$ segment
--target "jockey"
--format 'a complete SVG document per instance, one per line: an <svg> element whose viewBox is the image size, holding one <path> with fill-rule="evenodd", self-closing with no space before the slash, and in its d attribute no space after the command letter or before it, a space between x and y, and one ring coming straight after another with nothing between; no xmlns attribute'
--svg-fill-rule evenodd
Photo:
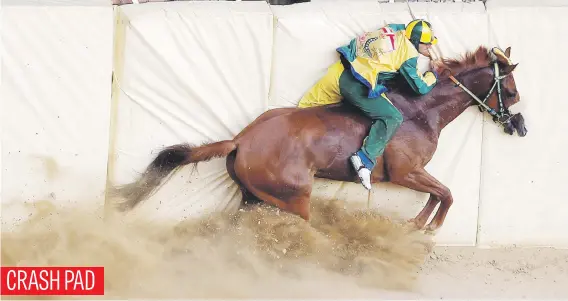
<svg viewBox="0 0 568 301"><path fill-rule="evenodd" d="M300 100L298 107L303 108L340 102L342 98L358 108L373 121L369 134L363 141L363 146L355 153L351 155L350 161L357 172L363 186L367 189L371 189L370 175L378 157L384 152L386 145L403 122L403 116L387 97L385 83L399 74L403 76L414 91L419 94L428 94L437 82L437 75L430 71L420 74L417 69L417 60L420 54L430 58L429 48L437 43L437 39L434 35L430 23L424 20L417 19L406 24L389 24L375 31L365 33L351 40L349 44L338 48L340 59L328 68L327 72Z"/></svg>

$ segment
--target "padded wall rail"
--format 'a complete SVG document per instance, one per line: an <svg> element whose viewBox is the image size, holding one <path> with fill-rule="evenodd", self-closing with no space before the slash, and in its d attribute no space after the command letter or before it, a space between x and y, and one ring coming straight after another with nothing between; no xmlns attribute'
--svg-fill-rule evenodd
<svg viewBox="0 0 568 301"><path fill-rule="evenodd" d="M25 203L40 200L49 200L58 203L103 203L106 182L110 107L113 33L113 9L107 2L85 1L85 5L77 6L75 1L2 1L2 87L1 92L2 108L2 220L5 225L26 215Z"/></svg>
<svg viewBox="0 0 568 301"><path fill-rule="evenodd" d="M111 6L104 0L90 0L78 6L72 1L10 1L2 7L3 42L2 57L2 187L3 223L7 214L15 218L26 215L21 203L45 199L61 204L87 202L104 203L103 194L106 181L119 185L132 181L162 147L179 142L199 143L231 138L256 117L269 108L294 106L305 91L321 77L338 56L334 49L359 33L392 22L407 23L412 18L405 3L380 4L373 1L326 1L271 7L262 1L224 2L177 2ZM437 238L439 244L492 246L503 244L568 246L567 222L566 187L561 180L567 178L568 162L562 155L568 142L565 133L568 127L563 115L567 108L562 91L564 75L560 60L566 41L558 38L566 27L567 7L558 1L533 2L488 0L486 9L482 3L411 3L413 14L432 21L440 41L435 50L438 54L453 57L482 45L512 47L513 61L521 63L514 75L524 101L513 109L525 113L529 134L526 138L508 137L474 107L466 111L443 131L437 152L427 169L452 190L455 201ZM235 210L240 198L240 192L224 170L224 159L200 164L196 173L184 168L157 193L133 212L173 221L214 210ZM336 197L412 217L421 209L428 196L388 184L379 184L370 195L360 185L317 180L313 197ZM427 60L420 59L421 69L427 68ZM110 80L114 70L114 85Z"/></svg>
<svg viewBox="0 0 568 301"><path fill-rule="evenodd" d="M568 177L568 160L566 156L568 145L568 119L564 117L568 109L567 97L564 90L566 77L561 61L565 54L568 43L563 37L568 26L568 3L564 1L500 1L490 0L487 4L491 34L491 44L510 45L513 63L519 63L514 75L522 101L513 107L513 112L522 112L527 123L528 135L524 138L504 137L501 131L488 120L483 132L483 148L482 183L480 209L480 228L478 238L480 246L519 245L568 247L568 207L567 203L568 187L565 182Z"/></svg>
<svg viewBox="0 0 568 301"><path fill-rule="evenodd" d="M193 144L230 139L265 110L269 86L272 43L272 15L267 4L263 2L229 2L175 2L122 6L118 9L120 21L118 29L125 43L117 50L118 59L114 69L121 70L117 78L115 103L116 109L112 132L113 142L110 150L111 166L108 171L112 183L123 184L132 181L147 165L161 148L176 143L187 142ZM200 163L196 172L191 174L191 166L183 169L173 177L171 181L136 210L136 214L149 214L167 220L173 220L213 210L234 210L239 203L240 191L225 171L224 159L217 159L206 163Z"/></svg>

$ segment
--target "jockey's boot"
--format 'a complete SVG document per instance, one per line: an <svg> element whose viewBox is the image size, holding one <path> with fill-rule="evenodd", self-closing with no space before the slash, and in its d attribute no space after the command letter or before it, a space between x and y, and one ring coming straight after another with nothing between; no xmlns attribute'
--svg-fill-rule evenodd
<svg viewBox="0 0 568 301"><path fill-rule="evenodd" d="M350 161L354 168L357 172L362 184L367 190L371 190L371 182L370 178L371 174L372 164L363 153L360 151L350 156ZM364 164L364 160L366 164Z"/></svg>

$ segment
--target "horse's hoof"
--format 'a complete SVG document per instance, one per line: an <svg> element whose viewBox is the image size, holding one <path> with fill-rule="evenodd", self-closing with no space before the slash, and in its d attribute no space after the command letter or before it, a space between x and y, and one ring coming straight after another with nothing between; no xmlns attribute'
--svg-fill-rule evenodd
<svg viewBox="0 0 568 301"><path fill-rule="evenodd" d="M418 221L414 218L407 220L408 223L414 225L414 228L417 230L422 230L424 227L425 225L426 224Z"/></svg>
<svg viewBox="0 0 568 301"><path fill-rule="evenodd" d="M424 229L427 234L435 235L437 231L438 231L440 227L437 225L429 225L424 228L426 229Z"/></svg>
<svg viewBox="0 0 568 301"><path fill-rule="evenodd" d="M418 231L422 230L421 227L417 221L414 220L416 219L410 219L406 221L406 225L407 229L414 231Z"/></svg>

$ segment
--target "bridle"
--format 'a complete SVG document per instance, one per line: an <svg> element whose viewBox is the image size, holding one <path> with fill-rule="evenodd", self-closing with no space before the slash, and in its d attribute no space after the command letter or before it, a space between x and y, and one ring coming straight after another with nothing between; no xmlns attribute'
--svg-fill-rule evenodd
<svg viewBox="0 0 568 301"><path fill-rule="evenodd" d="M502 126L508 125L510 123L513 116L503 104L501 85L501 81L512 73L502 76L501 76L499 71L498 60L495 52L498 51L503 54L502 50L495 47L490 53L494 67L494 83L483 101L481 100L474 94L459 82L453 75L448 76L454 83L465 91L475 99L478 103L478 107L481 112L486 111L493 116L493 121ZM495 89L497 86L498 100L498 112L488 106L486 103L489 98ZM417 19L413 13L408 0L406 0L407 7L413 19Z"/></svg>
<svg viewBox="0 0 568 301"><path fill-rule="evenodd" d="M502 97L501 80L509 76L511 73L501 76L499 70L498 59L496 53L497 51L503 54L502 50L495 47L490 53L494 68L494 83L483 101L481 100L461 83L452 75L448 76L454 83L465 91L477 101L480 112L486 111L493 117L493 121L502 126L508 125L510 123L513 116L504 105ZM486 104L487 101L494 91L497 86L498 102L498 112L493 109ZM406 0L407 7L413 19L417 19L413 13L408 0Z"/></svg>
<svg viewBox="0 0 568 301"><path fill-rule="evenodd" d="M504 75L500 75L500 71L496 55L491 51L493 65L494 77L494 81L492 86L485 98L481 100L474 94L462 84L452 75L448 76L457 86L461 88L469 94L472 98L478 102L478 106L481 112L486 111L493 117L493 121L503 126L509 124L513 116L505 106L504 106L502 94L501 81L510 75L511 73ZM498 111L496 111L487 105L486 103L489 98L495 90L497 87L498 103Z"/></svg>
<svg viewBox="0 0 568 301"><path fill-rule="evenodd" d="M494 68L494 83L483 101L479 99L479 98L463 85L452 75L448 76L454 83L465 91L478 102L478 107L481 112L486 111L493 117L493 121L502 126L509 125L513 116L504 105L502 95L501 82L504 78L508 77L511 73L501 76L496 52L503 54L502 50L496 47L490 52ZM487 101L494 91L497 86L498 102L498 112L493 109L486 104ZM413 19L417 19L413 13L408 0L406 0L407 7Z"/></svg>

